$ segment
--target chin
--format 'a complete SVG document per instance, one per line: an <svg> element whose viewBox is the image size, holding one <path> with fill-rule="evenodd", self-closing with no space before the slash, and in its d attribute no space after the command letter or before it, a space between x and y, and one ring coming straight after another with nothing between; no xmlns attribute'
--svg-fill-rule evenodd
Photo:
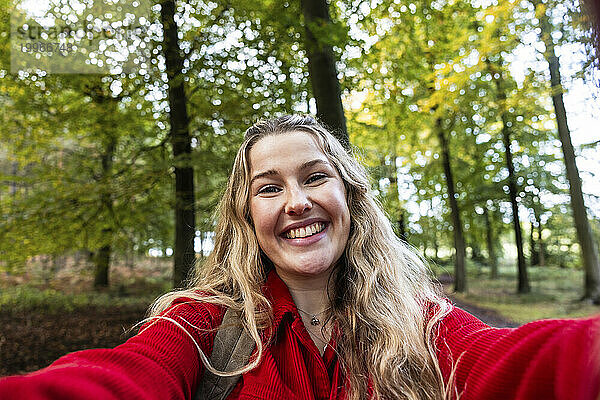
<svg viewBox="0 0 600 400"><path fill-rule="evenodd" d="M313 276L321 275L321 274L329 272L333 269L331 265L324 266L326 265L316 265L314 266L304 266L296 268L294 268L295 273L302 275Z"/></svg>

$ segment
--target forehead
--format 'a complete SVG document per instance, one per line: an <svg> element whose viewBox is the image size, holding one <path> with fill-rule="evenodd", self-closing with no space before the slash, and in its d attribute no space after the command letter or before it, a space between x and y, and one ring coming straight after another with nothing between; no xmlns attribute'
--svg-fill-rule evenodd
<svg viewBox="0 0 600 400"><path fill-rule="evenodd" d="M295 164L301 164L307 161L318 159L329 161L318 144L317 139L311 134L300 131L267 136L262 138L256 142L249 152L249 158L250 168L252 173L264 170L276 169L287 166L291 166Z"/></svg>

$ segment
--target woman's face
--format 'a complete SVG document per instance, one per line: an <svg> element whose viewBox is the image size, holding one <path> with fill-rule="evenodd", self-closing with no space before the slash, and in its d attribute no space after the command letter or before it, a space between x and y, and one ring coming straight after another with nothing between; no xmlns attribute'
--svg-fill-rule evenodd
<svg viewBox="0 0 600 400"><path fill-rule="evenodd" d="M274 264L280 276L292 278L327 275L343 253L349 236L350 218L343 181L335 168L320 149L314 137L310 134L303 132L292 132L264 137L254 144L249 153L250 171L250 213L260 247Z"/></svg>

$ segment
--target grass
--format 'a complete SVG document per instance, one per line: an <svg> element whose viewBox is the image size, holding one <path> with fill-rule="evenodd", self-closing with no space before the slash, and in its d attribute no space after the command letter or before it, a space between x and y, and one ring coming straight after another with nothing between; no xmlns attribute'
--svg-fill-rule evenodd
<svg viewBox="0 0 600 400"><path fill-rule="evenodd" d="M169 264L152 262L143 259L133 268L128 268L121 265L116 265L111 268L111 280L110 287L96 290L92 289L93 281L89 268L84 265L80 268L61 266L53 276L48 279L48 273L34 264L27 273L20 275L9 275L0 273L0 312L7 313L28 311L54 314L73 311L82 309L132 307L143 309L149 306L152 302L157 297L171 289Z"/></svg>
<svg viewBox="0 0 600 400"><path fill-rule="evenodd" d="M111 271L111 287L103 290L92 290L92 278L87 268L76 269L64 266L50 281L45 278L44 271L34 269L23 279L14 277L0 276L0 312L6 313L28 311L36 311L54 314L82 309L101 308L133 307L144 309L158 296L170 289L170 261L160 262L141 259L133 269L115 265ZM582 293L583 281L583 270L563 269L556 267L536 267L528 269L532 291L528 294L520 295L516 294L517 279L515 262L505 261L501 262L498 279L491 281L489 268L469 260L467 264L468 293L462 294L456 293L452 295L460 300L497 311L501 316L518 323L525 323L533 320L547 318L570 318L581 317L600 313L600 307L587 304L578 301ZM434 264L432 270L438 276L444 273L452 273L452 264L440 265Z"/></svg>
<svg viewBox="0 0 600 400"><path fill-rule="evenodd" d="M467 264L467 293L452 293L457 299L483 307L495 310L504 317L518 323L526 323L536 319L559 318L573 318L589 316L600 313L600 307L579 301L583 288L583 270L567 269L555 267L528 267L531 289L531 293L525 294L517 294L517 273L515 263L510 264L506 262L502 263L499 269L499 277L494 280L489 278L490 272L489 268L470 261ZM453 266L434 266L433 269L437 276L442 273L451 273Z"/></svg>
<svg viewBox="0 0 600 400"><path fill-rule="evenodd" d="M165 291L150 290L146 293L124 294L119 287L104 291L92 291L85 293L66 293L52 288L41 289L35 285L25 284L18 286L5 288L0 291L0 312L6 313L19 312L42 312L50 314L55 314L63 312L71 312L79 309L99 307L107 308L130 307L146 307L159 295Z"/></svg>
<svg viewBox="0 0 600 400"><path fill-rule="evenodd" d="M40 290L34 286L24 285L16 287L5 289L0 294L0 312L15 312L26 311L33 312L37 311L52 314L56 314L60 312L71 312L81 308L98 307L114 307L140 305L144 300L138 297L121 297L107 293L64 293L54 289L46 289ZM147 304L152 300L150 299L144 303Z"/></svg>

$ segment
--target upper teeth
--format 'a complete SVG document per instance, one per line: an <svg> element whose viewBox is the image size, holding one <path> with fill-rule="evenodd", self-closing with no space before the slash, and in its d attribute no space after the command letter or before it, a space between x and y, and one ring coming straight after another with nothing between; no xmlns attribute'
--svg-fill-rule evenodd
<svg viewBox="0 0 600 400"><path fill-rule="evenodd" d="M290 230L286 234L286 238L300 238L307 237L322 231L325 227L325 223L319 222L312 224L308 226Z"/></svg>

